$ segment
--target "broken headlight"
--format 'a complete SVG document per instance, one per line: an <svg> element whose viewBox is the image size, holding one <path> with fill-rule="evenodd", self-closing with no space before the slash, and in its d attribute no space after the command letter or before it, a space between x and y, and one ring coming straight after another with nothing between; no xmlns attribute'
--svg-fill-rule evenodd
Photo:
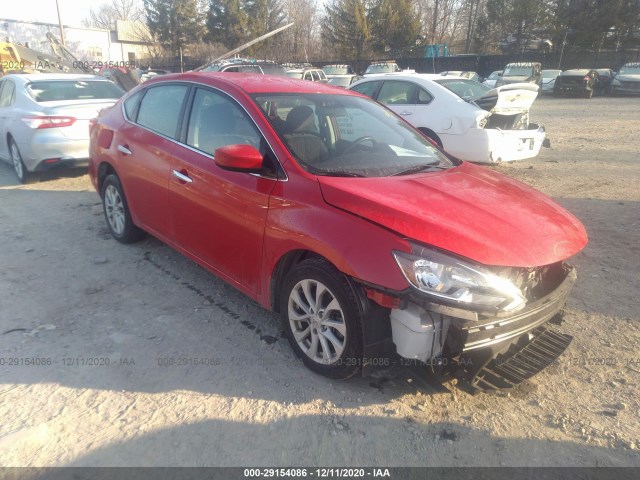
<svg viewBox="0 0 640 480"><path fill-rule="evenodd" d="M496 275L481 267L466 263L458 259L440 252L412 244L413 253L397 251L392 252L405 277L414 288L432 297L454 303L461 307L485 310L494 310L509 312L517 311L525 305L526 299L518 288L508 280Z"/></svg>

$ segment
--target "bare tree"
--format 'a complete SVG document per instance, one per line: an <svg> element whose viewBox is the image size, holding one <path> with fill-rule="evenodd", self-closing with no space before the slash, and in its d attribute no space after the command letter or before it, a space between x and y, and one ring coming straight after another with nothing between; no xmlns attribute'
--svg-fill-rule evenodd
<svg viewBox="0 0 640 480"><path fill-rule="evenodd" d="M282 40L281 47L285 47L285 59L292 61L308 61L320 54L319 23L319 15L317 2L314 0L283 0L284 8L289 22L294 22L294 26L283 33L279 40Z"/></svg>
<svg viewBox="0 0 640 480"><path fill-rule="evenodd" d="M115 29L116 22L120 20L145 22L145 17L144 10L140 0L112 0L101 5L95 9L91 9L88 17L82 21L83 26L88 27L110 30Z"/></svg>

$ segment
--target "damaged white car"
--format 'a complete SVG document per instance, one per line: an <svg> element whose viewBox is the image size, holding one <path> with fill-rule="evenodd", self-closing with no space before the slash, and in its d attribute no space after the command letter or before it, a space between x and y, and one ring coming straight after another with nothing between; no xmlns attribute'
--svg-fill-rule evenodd
<svg viewBox="0 0 640 480"><path fill-rule="evenodd" d="M529 121L529 110L538 93L539 86L529 83L512 84L492 89L477 82L465 78L425 74L395 74L370 76L353 84L350 88L384 104L420 130L451 155L462 160L480 163L490 163L528 159L537 156L542 146L549 144L544 127Z"/></svg>

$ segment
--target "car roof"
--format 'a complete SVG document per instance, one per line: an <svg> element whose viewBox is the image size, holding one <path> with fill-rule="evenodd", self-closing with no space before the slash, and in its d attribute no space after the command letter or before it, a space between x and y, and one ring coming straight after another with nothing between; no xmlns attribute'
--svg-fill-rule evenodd
<svg viewBox="0 0 640 480"><path fill-rule="evenodd" d="M47 73L39 73L35 74L14 74L8 75L3 78L11 78L23 80L23 83L42 80L46 81L51 80L57 81L58 80L68 80L66 81L85 80L110 81L105 77L96 75L84 74Z"/></svg>
<svg viewBox="0 0 640 480"><path fill-rule="evenodd" d="M562 72L562 75L566 74L571 75L583 75L587 74L593 70L590 69L571 69Z"/></svg>
<svg viewBox="0 0 640 480"><path fill-rule="evenodd" d="M423 79L431 81L442 80L461 79L459 80L471 81L467 78L455 75L448 75L444 76L440 74L417 73L407 72L402 72L388 73L372 74L367 76L365 80L377 80L385 78L392 79L412 80L419 79Z"/></svg>
<svg viewBox="0 0 640 480"><path fill-rule="evenodd" d="M250 73L222 72L187 72L157 76L148 81L143 85L150 85L175 81L186 81L215 86L225 85L231 88L239 88L248 94L267 93L315 93L346 94L320 82L313 82L288 77Z"/></svg>

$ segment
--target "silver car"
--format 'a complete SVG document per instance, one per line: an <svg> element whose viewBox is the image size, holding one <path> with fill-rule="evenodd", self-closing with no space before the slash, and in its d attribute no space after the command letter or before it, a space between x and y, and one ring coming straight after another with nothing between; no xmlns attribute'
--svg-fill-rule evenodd
<svg viewBox="0 0 640 480"><path fill-rule="evenodd" d="M101 109L111 106L124 94L123 90L105 78L89 75L61 74L14 74L0 78L0 158L11 163L20 182L26 182L30 173L60 166L87 166L89 154L89 123Z"/></svg>
<svg viewBox="0 0 640 480"><path fill-rule="evenodd" d="M553 94L554 91L555 81L558 75L559 75L563 72L560 70L542 70L541 73L541 82L540 80L541 93L546 94Z"/></svg>

